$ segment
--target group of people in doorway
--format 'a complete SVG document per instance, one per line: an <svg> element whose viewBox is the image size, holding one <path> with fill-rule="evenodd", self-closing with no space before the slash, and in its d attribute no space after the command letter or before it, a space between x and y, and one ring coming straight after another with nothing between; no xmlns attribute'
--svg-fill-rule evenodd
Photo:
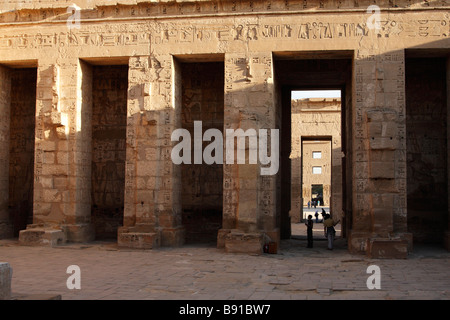
<svg viewBox="0 0 450 320"><path fill-rule="evenodd" d="M334 227L341 221L339 220L336 222L332 219L330 214L326 213L322 207L322 219L324 230L324 234L328 241L327 250L333 250L333 245L335 237L336 232ZM308 240L307 248L313 248L313 224L312 215L308 215L308 219L306 220L305 224L307 228L307 242ZM318 212L315 212L316 222L318 222Z"/></svg>

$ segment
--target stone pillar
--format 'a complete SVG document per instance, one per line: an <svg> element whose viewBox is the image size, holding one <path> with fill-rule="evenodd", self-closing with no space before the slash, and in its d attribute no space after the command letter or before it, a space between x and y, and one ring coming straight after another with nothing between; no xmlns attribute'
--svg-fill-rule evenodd
<svg viewBox="0 0 450 320"><path fill-rule="evenodd" d="M82 242L93 240L94 233L91 221L91 108L92 73L89 66L77 60L60 60L58 64L48 61L39 61L37 87L35 155L35 171L33 223L19 233L19 243L29 245L56 245L67 241Z"/></svg>
<svg viewBox="0 0 450 320"><path fill-rule="evenodd" d="M9 264L10 263L4 262L0 262L0 300L9 300L11 297L11 287L12 273L12 269Z"/></svg>
<svg viewBox="0 0 450 320"><path fill-rule="evenodd" d="M354 104L353 117L354 121L353 146L353 169L354 193L352 230L349 236L349 248L351 252L365 252L374 257L405 257L407 253L407 247L411 250L412 240L407 232L406 209L406 161L404 60L404 50L391 51L385 50L367 50L361 49L356 52L354 62Z"/></svg>
<svg viewBox="0 0 450 320"><path fill-rule="evenodd" d="M292 142L292 148L290 156L291 162L291 211L290 215L292 220L291 222L299 223L303 218L303 206L308 203L310 197L304 195L310 194L310 190L307 190L306 186L302 186L302 145L301 139L296 130L297 126L293 122L291 128L292 132L291 134L292 136L291 140Z"/></svg>
<svg viewBox="0 0 450 320"><path fill-rule="evenodd" d="M181 225L180 186L180 176L179 167L174 165L171 160L171 151L172 147L171 134L176 127L180 127L180 108L176 108L173 89L175 85L175 70L172 57L168 55L162 56L150 56L131 57L129 65L129 83L127 133L127 151L125 185L125 197L124 226L118 230L118 243L122 246L141 248L152 248L160 246L172 246L181 245L184 241L184 230Z"/></svg>
<svg viewBox="0 0 450 320"><path fill-rule="evenodd" d="M328 196L329 206L334 218L340 220L341 226L343 221L342 216L343 205L342 204L342 162L341 129L341 112L339 112L338 120L336 125L338 126L337 130L333 134L331 142L331 183L330 187L328 191Z"/></svg>
<svg viewBox="0 0 450 320"><path fill-rule="evenodd" d="M0 122L0 239L5 238L9 238L13 236L13 226L10 220L8 207L9 201L9 161L10 121L10 106L11 78L10 73L8 68L0 66L0 115L1 113Z"/></svg>
<svg viewBox="0 0 450 320"><path fill-rule="evenodd" d="M450 122L450 58L447 58L446 69L447 89L447 163L448 185L448 216L447 218L448 222L447 229L444 236L444 245L446 249L450 251L450 129L448 125Z"/></svg>
<svg viewBox="0 0 450 320"><path fill-rule="evenodd" d="M218 247L224 246L227 252L238 252L261 253L263 244L268 241L279 242L280 236L278 226L276 201L277 193L277 174L271 175L262 175L258 158L256 163L250 163L249 152L260 154L261 150L251 150L247 144L245 164L238 164L235 156L232 164L227 162L224 166L223 227L219 232L218 239ZM278 121L273 94L272 65L272 53L263 53L231 53L225 55L225 91L224 130L227 137L227 129L241 129L251 135L246 140L254 139L254 134L258 135L260 129L273 129L277 128ZM240 151L235 138L234 143L235 155ZM267 136L268 146L270 146L271 137ZM261 137L256 136L256 141ZM277 147L279 152L279 140ZM226 153L230 152L228 147Z"/></svg>
<svg viewBox="0 0 450 320"><path fill-rule="evenodd" d="M290 100L291 122L291 140L292 144L290 157L291 161L291 210L290 215L292 220L291 222L299 223L303 218L303 206L307 204L310 199L310 186L302 185L302 135L301 102Z"/></svg>

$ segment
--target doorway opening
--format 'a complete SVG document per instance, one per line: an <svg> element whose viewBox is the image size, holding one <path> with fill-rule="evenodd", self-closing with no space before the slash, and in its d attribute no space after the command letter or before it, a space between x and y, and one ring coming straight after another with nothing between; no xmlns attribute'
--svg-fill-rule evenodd
<svg viewBox="0 0 450 320"><path fill-rule="evenodd" d="M408 232L412 233L414 246L421 244L437 246L442 246L445 232L448 231L448 149L447 144L448 136L447 119L448 113L447 62L448 58L439 56L433 57L431 53L426 57L422 55L418 56L413 52L407 52L405 66L406 114L407 170L407 218Z"/></svg>
<svg viewBox="0 0 450 320"><path fill-rule="evenodd" d="M275 83L281 122L281 146L280 151L281 189L280 196L281 202L280 227L281 239L306 239L306 231L305 220L310 213L316 222L315 211L318 211L318 219L313 232L315 239L324 239L322 220L322 209L327 213L331 213L334 220L340 222L336 227L338 237L346 238L346 230L350 228L352 203L351 192L345 190L352 190L351 154L346 152L351 149L351 138L345 132L351 132L352 72L353 52L340 51L323 53L309 52L292 52L274 53L274 63ZM320 181L318 177L324 177L329 176L328 181ZM312 205L312 200L317 200L316 209Z"/></svg>
<svg viewBox="0 0 450 320"><path fill-rule="evenodd" d="M324 203L323 186L323 184L312 184L311 186L310 184L311 192L311 199L307 201L317 207L324 206L330 203ZM313 167L313 175L314 174L321 174L322 172L321 167ZM314 170L315 169L316 169L317 168L321 170ZM304 188L306 187L305 185Z"/></svg>
<svg viewBox="0 0 450 320"><path fill-rule="evenodd" d="M181 193L182 223L186 231L186 243L216 244L218 231L222 228L223 202L223 165L214 163L210 164L195 164L193 155L190 164L181 164ZM202 134L209 129L219 129L223 134L224 120L224 64L223 57L217 57L214 61L179 59L178 63L181 81L181 122L182 128L188 130L191 136L194 137L194 122L201 121ZM203 141L202 151L210 142ZM194 150L194 139L191 139L191 150Z"/></svg>
<svg viewBox="0 0 450 320"><path fill-rule="evenodd" d="M128 80L128 65L93 65L92 70L92 168L91 180L92 185L91 194L92 198L91 211L92 222L94 226L96 239L117 239L117 229L123 225L124 199L125 175L126 144L127 108Z"/></svg>
<svg viewBox="0 0 450 320"><path fill-rule="evenodd" d="M32 68L27 68L11 69L10 122L9 170L9 207L11 219L13 226L13 236L18 237L20 230L26 229L27 224L33 223L33 203L34 165L36 100L37 68Z"/></svg>
<svg viewBox="0 0 450 320"><path fill-rule="evenodd" d="M292 188L291 194L293 202L297 202L299 210L291 211L291 237L297 238L306 236L306 228L304 224L310 214L314 222L313 236L317 239L323 239L323 228L322 224L325 214L335 213L330 210L332 201L337 202L332 197L332 190L337 189L334 198L340 198L342 164L341 159L335 154L341 152L341 90L321 90L309 91L293 91L291 125L293 143L291 154L298 154L300 158L292 157L291 170L296 177L291 180ZM340 236L340 226L336 226L339 231L336 235ZM292 189L298 189L297 193ZM297 148L301 148L299 153Z"/></svg>

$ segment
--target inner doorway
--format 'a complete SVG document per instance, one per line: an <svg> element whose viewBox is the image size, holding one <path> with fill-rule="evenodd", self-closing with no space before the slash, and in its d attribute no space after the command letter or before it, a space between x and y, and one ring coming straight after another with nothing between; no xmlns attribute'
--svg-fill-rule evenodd
<svg viewBox="0 0 450 320"><path fill-rule="evenodd" d="M305 223L310 214L314 223L313 236L317 239L323 239L323 228L322 223L326 214L335 214L331 209L331 202L339 202L341 195L337 189L341 189L341 174L342 168L341 159L335 154L341 152L341 90L309 90L307 91L292 91L292 98L291 133L292 137L291 156L291 170L292 174L291 185L291 192L292 202L296 204L296 210L291 210L291 238L303 238L307 235ZM332 189L338 191L332 197ZM335 228L340 230L340 225Z"/></svg>
<svg viewBox="0 0 450 320"><path fill-rule="evenodd" d="M323 192L324 188L323 189L323 184L312 184L311 186L310 184L311 192L311 200L305 198L305 202L307 199L309 204L308 207L309 207L313 205L317 207L324 206L330 203L324 203L324 198L326 199ZM313 167L313 174L320 174L322 170L318 170L317 172L314 172L315 167ZM305 184L303 188L307 187L306 186ZM305 217L302 218L305 219Z"/></svg>
<svg viewBox="0 0 450 320"><path fill-rule="evenodd" d="M352 86L352 76L353 52L348 51L326 52L311 52L274 52L274 62L275 90L279 108L281 128L280 163L281 190L280 195L281 204L280 213L280 231L281 239L292 239L296 232L294 228L296 223L298 227L304 226L303 216L304 204L307 210L307 198L311 199L311 195L305 196L303 192L302 177L302 153L303 141L309 140L328 141L331 161L328 168L331 173L332 181L327 191L330 195L329 205L323 208L327 213L331 212L334 219L340 221L341 236L346 238L346 230L350 228L352 212L352 204L351 193L345 190L352 190L352 180L351 153L346 151L351 149L352 137L345 132L351 132ZM329 97L319 97L319 102L308 96L309 101L303 103L311 105L309 111L305 111L309 118L304 124L301 115L297 115L293 109L293 93L299 91L331 91L338 91L341 95ZM319 222L318 234L323 240L323 226ZM329 106L321 109L317 104L329 102ZM295 128L306 129L306 133L301 133ZM299 119L299 125L294 125L295 117ZM323 172L324 168L315 168L316 172ZM334 114L338 115L338 120L331 120ZM320 208L319 219L321 219L322 208ZM310 158L313 152L320 150L311 150ZM325 193L325 183L322 191ZM337 134L330 134L333 130ZM304 235L306 239L306 226ZM335 103L335 107L330 106ZM311 174L313 169L311 165Z"/></svg>

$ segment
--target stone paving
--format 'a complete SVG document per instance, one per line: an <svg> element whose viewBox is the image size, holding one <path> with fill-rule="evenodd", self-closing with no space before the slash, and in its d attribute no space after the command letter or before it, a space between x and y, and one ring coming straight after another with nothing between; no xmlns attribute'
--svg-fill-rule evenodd
<svg viewBox="0 0 450 320"><path fill-rule="evenodd" d="M450 299L450 253L440 248L418 248L405 260L388 260L370 259L365 256L348 254L344 239L336 239L334 251L326 250L326 241L316 240L312 249L306 248L306 241L298 239L283 240L277 254L248 255L244 254L228 254L212 245L186 245L176 248L163 248L151 250L138 250L118 248L115 242L98 242L68 245L56 248L19 246L14 240L0 240L0 261L8 261L13 269L12 295L19 298L25 295L61 295L62 300L132 299L136 300L147 299L183 300L204 299L256 300L327 299ZM79 265L81 272L81 289L68 290L66 283L69 276L66 272L69 265ZM368 290L366 283L369 276L366 269L371 265L379 265L381 273L381 289Z"/></svg>

